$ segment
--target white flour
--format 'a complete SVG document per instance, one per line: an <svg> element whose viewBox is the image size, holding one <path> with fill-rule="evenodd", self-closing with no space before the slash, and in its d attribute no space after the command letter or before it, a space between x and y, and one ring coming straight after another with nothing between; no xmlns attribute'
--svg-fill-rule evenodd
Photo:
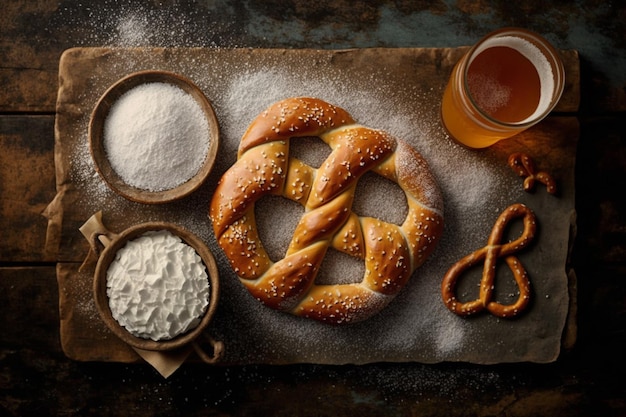
<svg viewBox="0 0 626 417"><path fill-rule="evenodd" d="M147 83L133 88L120 97L113 105L105 122L103 143L111 166L126 183L135 187L150 191L161 191L174 188L188 181L199 171L206 157L210 140L208 121L198 103L188 94L178 87L164 83Z"/></svg>

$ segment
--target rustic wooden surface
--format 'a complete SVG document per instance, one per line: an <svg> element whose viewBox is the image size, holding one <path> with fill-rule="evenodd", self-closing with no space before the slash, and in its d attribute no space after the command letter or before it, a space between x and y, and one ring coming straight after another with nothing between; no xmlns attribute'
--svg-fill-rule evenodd
<svg viewBox="0 0 626 417"><path fill-rule="evenodd" d="M626 7L589 0L548 4L544 1L514 2L370 2L353 5L349 2L262 1L245 4L224 2L150 2L142 6L110 1L42 1L9 0L0 6L0 176L0 291L0 415L255 415L391 415L626 416L626 388L620 376L626 371L625 348L626 209L621 195L626 184L626 127L623 121L626 110ZM578 335L576 345L551 365L514 364L484 367L450 363L433 366L414 364L378 364L367 366L258 366L210 368L186 365L166 381L148 366L75 362L65 358L60 347L56 255L45 250L46 221L41 214L54 195L54 116L59 56L71 46L142 45L328 48L411 46L435 47L469 45L488 30L515 24L549 34L556 47L581 51L581 134L577 155L577 191L578 235L572 258L578 277ZM136 37L131 28L160 29L149 37Z"/></svg>

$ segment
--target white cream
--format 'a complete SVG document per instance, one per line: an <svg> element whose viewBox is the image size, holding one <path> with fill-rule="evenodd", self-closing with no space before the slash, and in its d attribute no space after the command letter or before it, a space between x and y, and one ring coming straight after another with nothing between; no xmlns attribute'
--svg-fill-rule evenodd
<svg viewBox="0 0 626 417"><path fill-rule="evenodd" d="M209 282L207 272L202 260L195 250L169 231L162 230L148 232L128 242L117 253L107 272L107 292L111 312L114 318L133 335L142 338L156 340L169 340L194 328L199 324L209 303Z"/></svg>

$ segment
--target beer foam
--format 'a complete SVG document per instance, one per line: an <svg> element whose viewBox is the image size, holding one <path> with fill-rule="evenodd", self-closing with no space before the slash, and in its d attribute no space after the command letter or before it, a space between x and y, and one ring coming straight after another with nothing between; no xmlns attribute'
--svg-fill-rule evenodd
<svg viewBox="0 0 626 417"><path fill-rule="evenodd" d="M489 112L494 112L499 109L505 107L509 102L511 95L511 88L500 84L491 77L480 73L472 73L468 75L468 85L473 86L472 93L481 108Z"/></svg>
<svg viewBox="0 0 626 417"><path fill-rule="evenodd" d="M538 117L549 109L551 104L552 98L555 88L555 75L549 62L548 59L540 49L532 43L522 38L514 36L503 36L491 38L485 41L477 47L474 56L477 56L484 51L490 48L497 47L507 47L515 49L532 63L536 70L540 79L540 98L537 107L533 113L525 119L519 122L521 124L528 122ZM471 64L471 60L467 65Z"/></svg>

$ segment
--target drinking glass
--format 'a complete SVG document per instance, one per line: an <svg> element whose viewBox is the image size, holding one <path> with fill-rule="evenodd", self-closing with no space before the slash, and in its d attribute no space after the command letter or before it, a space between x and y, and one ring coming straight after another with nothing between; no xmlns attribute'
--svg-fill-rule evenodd
<svg viewBox="0 0 626 417"><path fill-rule="evenodd" d="M564 87L564 69L558 53L544 38L533 32L518 28L504 28L491 33L484 37L465 54L454 67L443 96L441 112L442 121L450 136L460 143L471 148L482 148L490 146L502 139L508 138L538 123L552 111L560 98Z"/></svg>

